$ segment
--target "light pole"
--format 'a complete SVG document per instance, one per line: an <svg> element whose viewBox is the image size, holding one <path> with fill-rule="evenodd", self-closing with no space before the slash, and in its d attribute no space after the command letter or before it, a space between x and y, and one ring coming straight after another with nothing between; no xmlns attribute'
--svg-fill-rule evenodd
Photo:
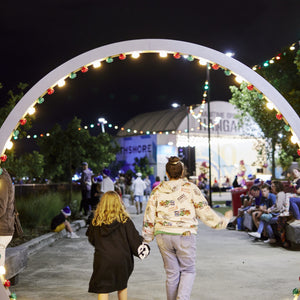
<svg viewBox="0 0 300 300"><path fill-rule="evenodd" d="M207 107L208 119L207 123L208 127L208 141L209 159L209 196L208 201L210 206L212 206L212 202L211 187L211 144L210 119L210 92L208 88L207 93L207 98L206 96L207 102ZM210 75L209 70L210 66L207 62L206 74L208 85L209 87Z"/></svg>
<svg viewBox="0 0 300 300"><path fill-rule="evenodd" d="M103 133L105 133L105 129L104 125L107 124L107 120L104 118L98 118L98 122L101 124L102 132Z"/></svg>

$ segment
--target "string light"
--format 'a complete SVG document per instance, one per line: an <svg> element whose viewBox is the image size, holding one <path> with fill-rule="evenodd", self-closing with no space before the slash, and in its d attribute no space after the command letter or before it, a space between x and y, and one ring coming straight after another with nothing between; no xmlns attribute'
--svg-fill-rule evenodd
<svg viewBox="0 0 300 300"><path fill-rule="evenodd" d="M98 68L101 67L101 63L98 59L98 61L93 62L93 66L94 68Z"/></svg>
<svg viewBox="0 0 300 300"><path fill-rule="evenodd" d="M65 80L64 79L60 79L57 84L59 87L63 87L65 84Z"/></svg>
<svg viewBox="0 0 300 300"><path fill-rule="evenodd" d="M165 58L167 57L167 52L165 51L160 51L159 54L160 57Z"/></svg>
<svg viewBox="0 0 300 300"><path fill-rule="evenodd" d="M207 128L209 125L211 129L221 121L216 118L214 124L205 124L199 120L203 112L206 103L205 99L207 96L206 92L209 88L208 82L206 82L204 88L203 98L198 115L193 110L190 106L190 113L193 117L199 121L200 125ZM215 63L210 66L208 61L200 57L198 63L203 66L207 65L208 70L211 66L214 70L218 70L220 68L224 68ZM277 61L281 59L281 53L271 59L264 62L263 66L267 67L269 64L273 64ZM194 61L194 56L186 54L182 56L189 61ZM91 64L96 68L101 67L101 62L102 61L98 60L94 62ZM63 78L57 82L57 86L61 87L65 85L65 79ZM140 57L140 52L135 51L130 54L135 59ZM68 77L71 79L75 79L77 76L76 71L70 73ZM239 83L246 81L241 77L237 75L234 79ZM168 55L167 51L159 51L160 57L167 57ZM179 52L175 52L172 56L176 59L182 58ZM54 89L51 87L47 89L47 94L51 96L54 92ZM122 60L127 59L125 54L120 54L115 56ZM274 109L274 105L268 100L266 106L270 109ZM281 112L277 112L276 117L279 121L283 119ZM298 139L292 134L291 141L294 143L299 143ZM35 107L28 108L28 113L32 115L35 111ZM88 66L84 66L79 70L83 73L88 71ZM20 125L25 125L27 121L24 117L19 121ZM296 48L296 43L294 43L288 48L293 52ZM224 72L226 76L230 76L233 73L229 70L225 69ZM107 63L113 62L113 57L110 56L105 59ZM40 104L44 102L44 98L40 96L36 102ZM15 130L13 134L13 138L18 140L18 135ZM250 84L246 87L251 90L255 89L253 85ZM290 131L290 125L285 125L285 130ZM134 130L134 133L138 133L143 134L143 131ZM257 95L261 99L265 96L261 93ZM119 126L114 124L114 129L118 130ZM258 66L256 65L251 69L257 70ZM130 128L126 129L128 133L132 132ZM94 128L94 124L90 124L90 128ZM146 134L151 134L151 131L146 131ZM44 137L44 135L45 134L40 134L39 137ZM46 133L45 136L50 136L50 133ZM113 125L110 124L109 128L113 128ZM27 134L27 138L31 138L31 136ZM37 135L33 135L33 138L37 138ZM175 134L176 132L172 130L172 134ZM87 125L83 127L87 130ZM152 134L157 134L154 130ZM125 130L122 126L121 131ZM159 133L161 134L164 132L160 131ZM165 132L165 134L169 134L169 132ZM179 130L178 133L182 133Z"/></svg>
<svg viewBox="0 0 300 300"><path fill-rule="evenodd" d="M132 58L136 59L140 57L140 53L135 51L136 52L133 52L131 56L132 56Z"/></svg>
<svg viewBox="0 0 300 300"><path fill-rule="evenodd" d="M30 107L28 110L28 114L31 115L33 115L36 111L37 110L33 107Z"/></svg>

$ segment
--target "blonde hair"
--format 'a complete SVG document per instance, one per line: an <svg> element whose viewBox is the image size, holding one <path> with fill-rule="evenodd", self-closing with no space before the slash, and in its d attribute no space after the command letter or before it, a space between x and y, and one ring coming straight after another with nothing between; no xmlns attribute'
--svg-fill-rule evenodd
<svg viewBox="0 0 300 300"><path fill-rule="evenodd" d="M120 197L115 191L107 191L101 198L100 202L98 203L92 223L95 226L100 226L103 224L110 224L114 221L117 221L121 223L125 223L129 217L128 213L127 213Z"/></svg>

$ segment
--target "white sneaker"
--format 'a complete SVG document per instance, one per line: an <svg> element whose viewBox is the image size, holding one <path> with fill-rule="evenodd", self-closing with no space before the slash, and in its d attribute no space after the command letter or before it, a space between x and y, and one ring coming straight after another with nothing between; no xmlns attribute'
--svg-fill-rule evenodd
<svg viewBox="0 0 300 300"><path fill-rule="evenodd" d="M72 232L70 236L71 239L77 238L81 238L74 232Z"/></svg>
<svg viewBox="0 0 300 300"><path fill-rule="evenodd" d="M248 236L249 235L252 237L257 238L261 238L261 234L257 232L248 232Z"/></svg>
<svg viewBox="0 0 300 300"><path fill-rule="evenodd" d="M67 238L71 238L71 233L69 232L68 231L66 236Z"/></svg>

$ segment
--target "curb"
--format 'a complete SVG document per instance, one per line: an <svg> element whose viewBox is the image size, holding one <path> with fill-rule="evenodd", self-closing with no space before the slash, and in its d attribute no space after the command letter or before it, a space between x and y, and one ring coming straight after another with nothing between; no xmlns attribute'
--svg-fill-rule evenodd
<svg viewBox="0 0 300 300"><path fill-rule="evenodd" d="M22 272L27 266L27 261L28 257L34 254L41 249L45 247L66 236L67 233L65 229L60 232L56 233L57 232L51 232L38 237L18 246L9 248L6 249L6 260L5 258L6 278L11 279L11 283L13 284L17 283L17 278L18 274ZM77 220L73 222L72 221L71 226L74 232L86 226L86 222L83 220Z"/></svg>

